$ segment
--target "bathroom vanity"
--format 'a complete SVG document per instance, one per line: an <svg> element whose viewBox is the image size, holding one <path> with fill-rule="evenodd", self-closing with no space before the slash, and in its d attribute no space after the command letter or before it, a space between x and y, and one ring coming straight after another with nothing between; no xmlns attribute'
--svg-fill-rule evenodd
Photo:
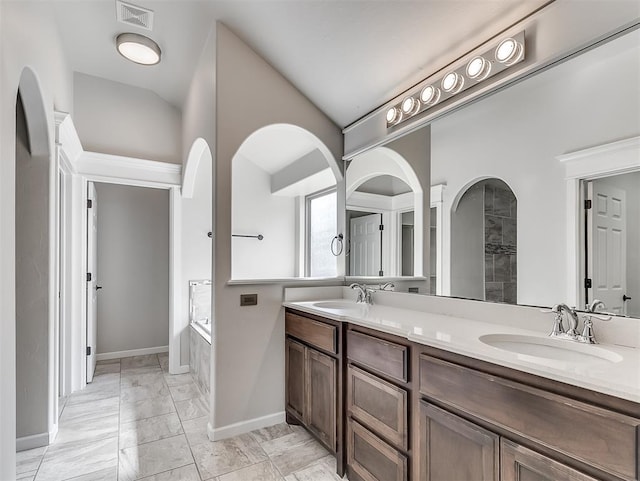
<svg viewBox="0 0 640 481"><path fill-rule="evenodd" d="M302 424L337 456L339 473L347 472L350 481L453 480L640 480L640 357L637 349L613 345L582 345L577 352L570 341L554 340L558 349L578 353L563 360L563 354L518 354L490 344L495 336L548 343L545 332L522 329L519 325L497 324L385 305L364 306L349 299L313 302L285 302L287 371L286 376L287 420ZM412 295L385 293L385 298L406 305ZM590 358L590 348L599 355Z"/></svg>

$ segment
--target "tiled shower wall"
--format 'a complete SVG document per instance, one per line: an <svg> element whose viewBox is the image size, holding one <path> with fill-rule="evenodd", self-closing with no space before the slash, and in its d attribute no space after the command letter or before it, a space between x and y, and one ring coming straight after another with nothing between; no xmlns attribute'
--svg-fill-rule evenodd
<svg viewBox="0 0 640 481"><path fill-rule="evenodd" d="M485 299L489 301L516 304L517 300L517 201L511 190L501 188L485 183L484 190L485 278Z"/></svg>
<svg viewBox="0 0 640 481"><path fill-rule="evenodd" d="M206 399L209 400L210 388L210 374L211 344L194 328L190 326L190 371L194 379L198 386L205 395Z"/></svg>

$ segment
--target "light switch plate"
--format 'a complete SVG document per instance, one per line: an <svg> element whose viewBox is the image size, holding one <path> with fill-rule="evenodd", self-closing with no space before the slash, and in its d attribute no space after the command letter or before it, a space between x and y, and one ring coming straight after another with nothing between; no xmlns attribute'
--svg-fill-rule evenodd
<svg viewBox="0 0 640 481"><path fill-rule="evenodd" d="M240 305L241 307L246 306L253 306L257 305L258 301L258 295L256 294L241 294L240 297Z"/></svg>

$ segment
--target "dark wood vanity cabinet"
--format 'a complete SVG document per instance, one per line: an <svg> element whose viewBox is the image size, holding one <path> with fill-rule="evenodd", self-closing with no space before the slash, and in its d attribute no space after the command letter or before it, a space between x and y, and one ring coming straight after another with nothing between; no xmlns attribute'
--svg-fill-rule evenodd
<svg viewBox="0 0 640 481"><path fill-rule="evenodd" d="M328 320L324 321L314 316L309 316L293 311L287 310L285 316L286 348L285 391L287 420L291 423L302 424L311 432L331 451L337 454L340 462L343 456L343 443L339 440L342 433L342 413L340 371L341 359L340 355L341 327L339 323Z"/></svg>
<svg viewBox="0 0 640 481"><path fill-rule="evenodd" d="M640 481L640 404L409 341L396 336L287 309L286 314L286 409L288 422L302 424L336 455L339 476L346 471L351 481Z"/></svg>
<svg viewBox="0 0 640 481"><path fill-rule="evenodd" d="M534 481L639 480L640 418L627 414L637 412L638 406L629 403L625 412L618 412L615 408L584 402L585 390L560 383L542 380L535 376L459 356L460 364L454 362L456 355L429 349L432 355L420 354L417 361L419 368L420 425L419 430L420 457L418 467L420 481L467 479L471 480ZM538 388L544 381L552 390ZM606 396L597 396L598 400L606 404ZM441 352L447 360L437 357ZM504 377L495 374L502 370Z"/></svg>
<svg viewBox="0 0 640 481"><path fill-rule="evenodd" d="M402 339L387 335L349 326L346 331L347 377L346 385L347 449L347 473L350 481L405 481L409 479L409 469L411 456L409 432L410 420L410 395L409 372L410 348Z"/></svg>

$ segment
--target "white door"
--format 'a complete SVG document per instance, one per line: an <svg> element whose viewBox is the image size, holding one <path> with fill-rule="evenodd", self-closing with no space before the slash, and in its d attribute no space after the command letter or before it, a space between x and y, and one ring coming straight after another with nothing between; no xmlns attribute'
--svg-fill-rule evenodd
<svg viewBox="0 0 640 481"><path fill-rule="evenodd" d="M96 363L97 333L97 295L98 291L97 280L97 197L94 183L89 182L88 187L87 218L87 271L86 294L87 305L86 334L87 356L86 361L87 383L92 382Z"/></svg>
<svg viewBox="0 0 640 481"><path fill-rule="evenodd" d="M589 302L598 299L605 303L606 311L620 314L624 314L624 302L623 297L626 291L626 194L624 190L596 181L588 182L588 197L592 202L591 209L587 209L587 259L588 277L591 278L592 288L588 289Z"/></svg>
<svg viewBox="0 0 640 481"><path fill-rule="evenodd" d="M380 276L382 271L381 254L382 232L379 227L382 225L382 214L373 214L350 219L350 241L351 245L350 254L350 275L355 276Z"/></svg>

